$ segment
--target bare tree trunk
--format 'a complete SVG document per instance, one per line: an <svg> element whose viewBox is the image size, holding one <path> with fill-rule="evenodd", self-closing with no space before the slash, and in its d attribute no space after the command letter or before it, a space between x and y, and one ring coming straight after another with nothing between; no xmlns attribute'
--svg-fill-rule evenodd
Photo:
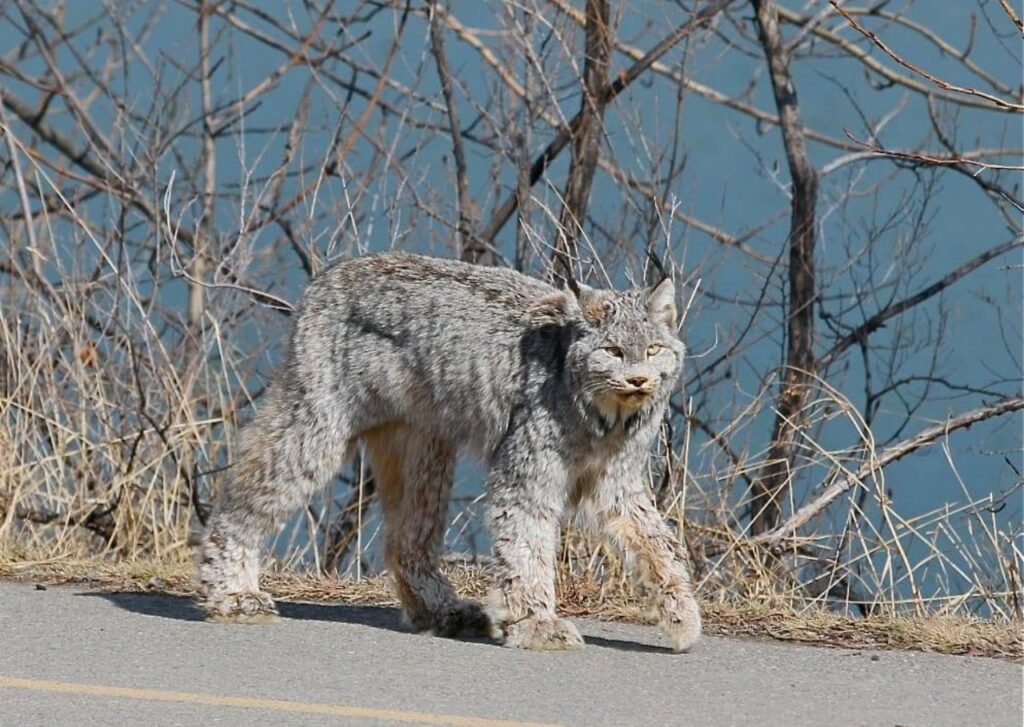
<svg viewBox="0 0 1024 727"><path fill-rule="evenodd" d="M517 162L517 180L515 194L515 201L518 212L516 223L516 241L514 265L516 270L522 272L525 268L531 222L530 200L532 183L530 179L531 169L530 151L531 143L531 128L536 117L533 101L537 84L532 63L527 59L524 65L523 89L525 93L523 99L523 118L520 130L514 140L515 151ZM522 39L525 48L531 48L534 42L534 19L531 12L516 9L517 14L521 13Z"/></svg>
<svg viewBox="0 0 1024 727"><path fill-rule="evenodd" d="M609 0L586 0L586 24L585 61L583 75L583 94L577 125L574 129L571 164L564 194L558 237L553 255L555 278L572 275L572 260L576 258L579 239L584 221L594 174L598 161L603 130L603 114L608 98L606 91L610 58L612 47Z"/></svg>
<svg viewBox="0 0 1024 727"><path fill-rule="evenodd" d="M768 459L761 478L755 482L752 500L752 532L756 535L778 526L781 514L781 499L790 484L801 413L807 399L807 384L815 369L813 315L816 287L814 262L815 242L815 210L817 191L817 176L807 154L796 92L790 72L788 52L781 37L776 0L752 0L760 39L768 64L792 183L791 216L789 251L786 350L785 368L776 404L776 416Z"/></svg>
<svg viewBox="0 0 1024 727"><path fill-rule="evenodd" d="M457 227L460 249L460 259L474 263L480 262L488 250L477 233L478 207L468 191L468 174L462 137L462 130L457 105L454 97L452 76L443 44L442 30L443 20L442 15L445 11L436 0L431 0L430 25L431 44L446 105L456 171L456 199L458 211L458 223Z"/></svg>
<svg viewBox="0 0 1024 727"><path fill-rule="evenodd" d="M607 84L602 91L600 102L602 109L649 69L667 52L695 30L711 22L731 0L712 0L706 4L685 23L676 28L628 68L616 74L615 79ZM535 159L530 169L529 182L531 186L540 180L550 164L576 135L581 119L578 113L567 125L559 129L555 136ZM516 210L522 191L518 190L496 206L489 222L481 234L483 241L491 243Z"/></svg>
<svg viewBox="0 0 1024 727"><path fill-rule="evenodd" d="M211 54L210 39L210 16L214 11L209 2L204 0L200 9L198 18L200 63L201 103L203 119L203 187L202 218L200 232L196 237L189 270L190 278L188 300L188 321L190 333L194 338L193 344L198 350L205 299L205 292L202 284L206 276L208 248L215 225L213 220L216 185L216 152L212 126Z"/></svg>

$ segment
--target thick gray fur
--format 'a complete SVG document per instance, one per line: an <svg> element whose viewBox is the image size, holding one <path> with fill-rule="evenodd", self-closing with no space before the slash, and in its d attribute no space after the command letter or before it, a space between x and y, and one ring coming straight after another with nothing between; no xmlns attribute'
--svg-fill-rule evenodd
<svg viewBox="0 0 1024 727"><path fill-rule="evenodd" d="M417 628L445 635L489 633L511 646L536 649L574 649L584 644L576 627L555 615L555 559L561 523L573 513L608 538L651 595L660 625L674 650L686 651L699 639L701 624L684 551L657 511L643 476L649 451L681 369L685 349L677 336L673 286L669 279L652 288L616 292L579 287L567 292L512 271L400 253L389 253L335 264L309 284L294 328L289 354L254 421L242 433L238 455L200 548L198 573L200 604L213 620L260 621L277 613L272 600L258 585L259 550L268 532L329 481L361 444L374 470L386 525L386 562L409 621ZM477 454L490 468L487 484L489 523L499 572L487 609L458 597L438 566L455 460L461 449Z"/></svg>

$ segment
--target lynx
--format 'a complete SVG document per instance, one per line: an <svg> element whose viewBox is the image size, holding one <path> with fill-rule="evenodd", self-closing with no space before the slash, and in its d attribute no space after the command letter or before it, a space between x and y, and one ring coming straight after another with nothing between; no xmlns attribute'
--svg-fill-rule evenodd
<svg viewBox="0 0 1024 727"><path fill-rule="evenodd" d="M692 592L686 553L658 513L644 480L645 463L683 362L684 346L677 336L674 286L668 278L652 288L613 292L572 284L565 291L513 271L401 253L390 253L342 262L327 269L309 284L292 333L290 351L254 421L242 431L238 455L200 546L198 574L200 605L212 620L259 621L276 615L276 605L258 585L259 549L268 531L334 477L359 445L370 460L385 523L385 561L408 622L417 629L441 635L488 635L514 647L545 650L581 648L584 643L575 625L555 614L555 566L561 523L572 514L602 533L649 593L662 630L674 651L687 651L699 638L702 620ZM486 483L488 518L498 575L487 606L461 599L438 567L457 452L475 453L490 468Z"/></svg>

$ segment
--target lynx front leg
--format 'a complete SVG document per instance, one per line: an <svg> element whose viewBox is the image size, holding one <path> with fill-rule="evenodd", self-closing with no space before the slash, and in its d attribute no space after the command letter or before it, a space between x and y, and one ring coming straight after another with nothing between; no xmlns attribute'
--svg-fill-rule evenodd
<svg viewBox="0 0 1024 727"><path fill-rule="evenodd" d="M698 604L693 596L689 568L684 548L673 535L658 512L652 498L638 486L625 492L617 493L609 507L603 511L603 528L607 537L617 549L624 553L627 567L638 569L641 582L651 596L660 627L667 637L674 651L687 652L699 639L701 632L701 618Z"/></svg>
<svg viewBox="0 0 1024 727"><path fill-rule="evenodd" d="M488 483L489 515L494 551L499 567L496 586L490 597L491 616L504 632L506 646L538 650L574 650L584 647L582 637L572 623L556 616L554 578L557 546L565 500L565 478L563 472L525 470L525 462L518 462L519 468L501 462L492 472ZM539 454L536 459L543 461L544 457Z"/></svg>
<svg viewBox="0 0 1024 727"><path fill-rule="evenodd" d="M258 623L273 619L277 614L277 609L270 595L259 589L259 545L268 527L261 517L252 521L242 512L221 510L214 518L202 542L199 553L198 586L199 606L211 620L241 623Z"/></svg>

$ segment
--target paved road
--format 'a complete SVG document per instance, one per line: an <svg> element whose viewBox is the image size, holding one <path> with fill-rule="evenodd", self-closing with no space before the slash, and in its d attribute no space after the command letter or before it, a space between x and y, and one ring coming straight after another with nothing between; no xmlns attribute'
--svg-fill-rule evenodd
<svg viewBox="0 0 1024 727"><path fill-rule="evenodd" d="M781 725L1021 726L1022 670L1019 665L984 659L909 653L859 652L708 637L691 655L674 655L660 648L654 628L583 622L589 648L577 653L530 653L501 648L489 643L445 640L400 632L395 609L282 603L283 619L261 627L203 623L186 599L168 596L92 592L67 586L36 590L29 584L0 583L0 726L23 727L38 725L382 725L386 724L523 725Z"/></svg>

